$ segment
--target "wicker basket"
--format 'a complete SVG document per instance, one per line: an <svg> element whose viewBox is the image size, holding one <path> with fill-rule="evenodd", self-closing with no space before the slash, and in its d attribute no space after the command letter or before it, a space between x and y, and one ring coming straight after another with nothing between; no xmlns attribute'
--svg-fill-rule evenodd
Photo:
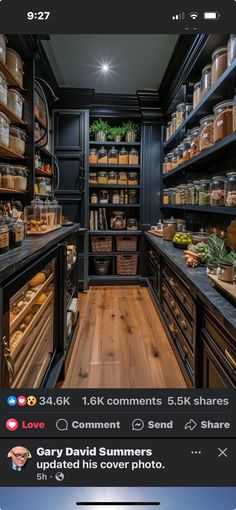
<svg viewBox="0 0 236 510"><path fill-rule="evenodd" d="M92 252L96 253L99 252L112 252L112 236L91 236L91 244Z"/></svg>
<svg viewBox="0 0 236 510"><path fill-rule="evenodd" d="M117 255L117 274L120 275L136 275L137 273L138 255Z"/></svg>
<svg viewBox="0 0 236 510"><path fill-rule="evenodd" d="M130 236L126 235L128 236L117 236L116 239L116 247L117 251L129 252L133 252L137 251L137 236Z"/></svg>

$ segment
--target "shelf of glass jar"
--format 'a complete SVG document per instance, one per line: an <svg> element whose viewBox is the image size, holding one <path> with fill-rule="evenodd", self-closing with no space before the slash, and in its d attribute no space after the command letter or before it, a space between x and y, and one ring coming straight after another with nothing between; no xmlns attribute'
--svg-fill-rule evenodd
<svg viewBox="0 0 236 510"><path fill-rule="evenodd" d="M134 147L129 152L124 146L119 152L112 144L111 150L107 150L103 144L99 150L95 148L90 148L89 153L89 163L90 167L94 167L105 165L111 166L130 167L140 167L140 162L139 153Z"/></svg>
<svg viewBox="0 0 236 510"><path fill-rule="evenodd" d="M95 207L101 205L104 207L116 207L117 205L121 205L129 207L140 207L138 199L138 191L135 189L123 189L119 190L115 189L109 192L107 189L101 189L99 193L94 192L90 194L90 207Z"/></svg>
<svg viewBox="0 0 236 510"><path fill-rule="evenodd" d="M89 186L98 185L127 186L139 186L139 176L137 172L118 172L110 171L112 172L107 172L103 170L97 173L89 171Z"/></svg>
<svg viewBox="0 0 236 510"><path fill-rule="evenodd" d="M0 162L0 191L3 193L25 193L27 189L28 169L27 167L20 165L5 163Z"/></svg>

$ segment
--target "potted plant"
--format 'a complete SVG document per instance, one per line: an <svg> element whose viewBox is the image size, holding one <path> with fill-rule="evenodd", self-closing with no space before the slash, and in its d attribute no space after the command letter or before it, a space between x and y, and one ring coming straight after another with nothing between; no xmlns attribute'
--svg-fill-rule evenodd
<svg viewBox="0 0 236 510"><path fill-rule="evenodd" d="M112 127L109 129L108 138L110 140L112 140L116 142L121 142L123 136L125 135L125 131L123 127L121 126L117 127Z"/></svg>
<svg viewBox="0 0 236 510"><path fill-rule="evenodd" d="M128 121L125 123L123 123L123 127L125 131L125 134L126 142L135 142L139 130L138 125L132 122L133 121Z"/></svg>
<svg viewBox="0 0 236 510"><path fill-rule="evenodd" d="M100 118L99 120L95 120L90 127L90 133L94 135L95 136L95 140L98 141L105 142L107 138L107 135L110 129L108 122L103 120Z"/></svg>

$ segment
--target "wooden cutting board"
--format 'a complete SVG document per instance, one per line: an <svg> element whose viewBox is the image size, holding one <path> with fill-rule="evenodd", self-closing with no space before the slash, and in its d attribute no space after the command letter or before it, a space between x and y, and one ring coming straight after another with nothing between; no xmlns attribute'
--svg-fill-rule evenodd
<svg viewBox="0 0 236 510"><path fill-rule="evenodd" d="M148 234L149 233L155 236L159 237L163 237L163 231L160 231L148 230Z"/></svg>
<svg viewBox="0 0 236 510"><path fill-rule="evenodd" d="M213 288L214 286L218 287L224 292L229 295L232 299L236 301L236 286L232 283L230 283L224 282L218 279L217 276L213 275L208 275L212 282Z"/></svg>

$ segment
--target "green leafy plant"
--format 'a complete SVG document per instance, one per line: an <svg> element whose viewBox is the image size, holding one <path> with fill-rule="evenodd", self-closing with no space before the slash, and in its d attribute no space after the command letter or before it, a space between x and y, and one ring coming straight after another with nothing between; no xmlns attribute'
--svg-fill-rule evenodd
<svg viewBox="0 0 236 510"><path fill-rule="evenodd" d="M139 130L139 126L135 123L131 121L126 121L128 122L123 123L122 127L123 127L125 133L129 132L133 132L137 134L138 134Z"/></svg>
<svg viewBox="0 0 236 510"><path fill-rule="evenodd" d="M104 133L108 134L110 127L107 121L105 121L100 118L99 120L95 120L91 125L90 128L90 132L91 134L95 134L99 132L99 131L103 131Z"/></svg>
<svg viewBox="0 0 236 510"><path fill-rule="evenodd" d="M108 139L110 140L114 140L116 136L124 137L125 133L124 127L120 126L118 127L111 127L109 130L108 135Z"/></svg>

